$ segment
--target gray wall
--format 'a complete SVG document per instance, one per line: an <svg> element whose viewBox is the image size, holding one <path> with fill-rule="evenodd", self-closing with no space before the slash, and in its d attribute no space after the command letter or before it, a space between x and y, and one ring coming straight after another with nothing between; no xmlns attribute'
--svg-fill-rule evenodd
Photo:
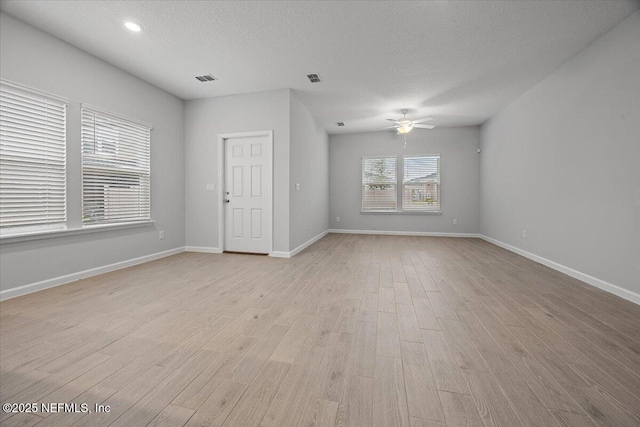
<svg viewBox="0 0 640 427"><path fill-rule="evenodd" d="M221 203L221 190L217 181L218 155L218 134L226 133L273 130L274 140L274 177L273 196L274 216L273 245L275 251L288 251L289 245L289 116L290 94L289 89L203 99L191 100L185 103L185 169L186 225L186 246L219 248L218 233L218 203ZM206 183L216 184L216 192L206 191Z"/></svg>
<svg viewBox="0 0 640 427"><path fill-rule="evenodd" d="M640 12L636 12L496 115L482 127L481 184L481 232L490 237L639 294L640 291ZM528 239L522 237L523 229L527 229Z"/></svg>
<svg viewBox="0 0 640 427"><path fill-rule="evenodd" d="M81 225L81 179L79 103L84 102L148 122L153 124L152 139L152 216L157 221L155 226L103 232L33 241L2 244L0 248L0 285L3 290L114 263L179 247L184 246L184 186L183 101L105 62L6 14L0 13L0 76L5 79L69 98L67 133L68 225L72 227ZM158 230L166 230L165 240L158 240Z"/></svg>
<svg viewBox="0 0 640 427"><path fill-rule="evenodd" d="M380 132L337 135L330 136L329 150L330 202L330 229L428 232L467 233L477 233L479 229L479 197L480 155L476 152L480 145L480 127L459 127L457 128L438 128L431 130L415 129L407 137L407 145L405 149L403 139L391 132ZM442 215L424 214L401 214L361 213L361 157L376 155L401 155L403 154L441 154L441 205ZM459 220L457 225L452 225L453 219ZM339 223L335 220L338 216L342 219Z"/></svg>
<svg viewBox="0 0 640 427"><path fill-rule="evenodd" d="M328 218L329 192L328 135L316 122L307 108L303 105L292 90L290 109L290 165L290 243L289 248L292 250L323 232L327 231L329 223ZM300 183L300 191L295 190L295 183Z"/></svg>

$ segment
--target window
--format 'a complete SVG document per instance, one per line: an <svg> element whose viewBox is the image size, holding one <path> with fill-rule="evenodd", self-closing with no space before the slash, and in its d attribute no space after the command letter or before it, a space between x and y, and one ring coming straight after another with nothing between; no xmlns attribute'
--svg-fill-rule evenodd
<svg viewBox="0 0 640 427"><path fill-rule="evenodd" d="M397 160L395 156L388 156L386 157L371 157L362 159L362 211L395 211L397 208Z"/></svg>
<svg viewBox="0 0 640 427"><path fill-rule="evenodd" d="M64 228L66 221L66 112L67 100L3 80L0 83L0 233L4 235L48 229Z"/></svg>
<svg viewBox="0 0 640 427"><path fill-rule="evenodd" d="M96 108L83 105L81 109L82 175L83 225L124 222L150 219L150 140L151 126L132 119L128 119Z"/></svg>
<svg viewBox="0 0 640 427"><path fill-rule="evenodd" d="M402 156L400 165L396 156L362 157L362 212L425 212L440 213L440 155L431 155L413 156ZM401 192L396 191L401 186Z"/></svg>
<svg viewBox="0 0 640 427"><path fill-rule="evenodd" d="M403 210L410 211L425 211L440 212L440 156L403 156L402 206Z"/></svg>

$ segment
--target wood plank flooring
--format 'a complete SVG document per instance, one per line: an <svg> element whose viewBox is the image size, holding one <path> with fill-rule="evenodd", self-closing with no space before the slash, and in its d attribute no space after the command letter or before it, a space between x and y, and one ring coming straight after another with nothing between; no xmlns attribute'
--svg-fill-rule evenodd
<svg viewBox="0 0 640 427"><path fill-rule="evenodd" d="M240 426L244 427L329 426L640 426L640 307L478 239L331 234L290 260L246 255L185 253L28 295L0 303L0 402L79 403L110 405L109 413L0 413L2 426Z"/></svg>

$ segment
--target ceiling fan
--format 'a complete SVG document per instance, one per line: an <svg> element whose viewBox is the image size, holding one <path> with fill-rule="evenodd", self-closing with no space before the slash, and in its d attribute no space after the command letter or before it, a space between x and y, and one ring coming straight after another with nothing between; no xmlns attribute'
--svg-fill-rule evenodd
<svg viewBox="0 0 640 427"><path fill-rule="evenodd" d="M390 129L396 129L398 134L407 134L414 128L432 129L436 126L432 125L420 124L427 121L433 120L433 117L426 117L414 120L412 120L406 117L408 110L405 109L401 111L403 114L403 118L399 119L385 119L396 123L394 125L379 130Z"/></svg>

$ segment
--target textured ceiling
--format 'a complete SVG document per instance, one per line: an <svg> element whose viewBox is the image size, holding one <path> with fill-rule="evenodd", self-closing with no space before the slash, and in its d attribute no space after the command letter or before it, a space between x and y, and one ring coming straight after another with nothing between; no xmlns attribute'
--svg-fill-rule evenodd
<svg viewBox="0 0 640 427"><path fill-rule="evenodd" d="M1 9L184 99L208 97L293 87L321 125L331 133L343 133L377 129L386 125L385 118L399 116L399 109L408 108L412 117L432 115L437 126L455 126L480 124L638 8L638 1L617 1L420 2L344 1L289 2L147 1L1 1ZM124 19L133 19L144 27L143 33L133 34L122 26ZM211 83L200 83L193 76L211 73L221 80ZM312 85L306 77L307 73L318 73L324 82ZM335 121L345 121L346 127L337 128Z"/></svg>

